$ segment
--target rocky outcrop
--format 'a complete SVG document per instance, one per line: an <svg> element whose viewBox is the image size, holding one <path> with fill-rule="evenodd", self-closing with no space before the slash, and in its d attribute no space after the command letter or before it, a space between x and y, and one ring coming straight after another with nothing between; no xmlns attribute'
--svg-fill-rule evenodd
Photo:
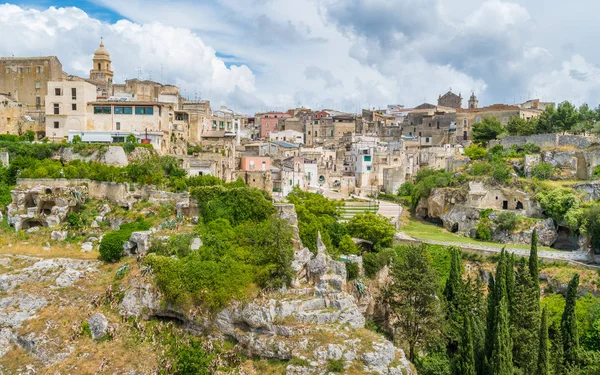
<svg viewBox="0 0 600 375"><path fill-rule="evenodd" d="M111 165L123 167L127 166L129 163L127 155L122 146L105 146L92 151L86 154L78 153L76 147L69 147L61 148L59 152L54 157L55 159L62 160L66 162L69 162L73 160L90 161Z"/></svg>
<svg viewBox="0 0 600 375"><path fill-rule="evenodd" d="M70 212L77 209L80 205L84 203L87 196L87 187L83 186L75 187L54 187L39 185L32 188L18 189L11 191L12 199L11 204L7 207L8 219L8 223L15 228L16 231L29 229L33 227L55 227L62 223Z"/></svg>
<svg viewBox="0 0 600 375"><path fill-rule="evenodd" d="M501 229L496 225L492 225L492 239L496 242L504 243L521 244L527 245L531 243L531 236L534 229L536 229L538 236L538 244L542 246L551 246L556 240L558 236L556 229L554 225L553 219L550 218L538 221L532 226L526 230L510 231ZM497 212L494 212L489 215L490 220L493 224L498 214Z"/></svg>
<svg viewBox="0 0 600 375"><path fill-rule="evenodd" d="M574 185L573 188L578 191L582 193L582 199L586 201L595 201L600 199L600 181L591 181L593 182L588 182Z"/></svg>

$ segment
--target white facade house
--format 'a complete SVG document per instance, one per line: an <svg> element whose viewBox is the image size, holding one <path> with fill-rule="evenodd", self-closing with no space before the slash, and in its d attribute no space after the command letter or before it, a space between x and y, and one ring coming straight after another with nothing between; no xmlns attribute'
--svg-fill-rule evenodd
<svg viewBox="0 0 600 375"><path fill-rule="evenodd" d="M55 82L48 82L48 94L46 97L45 112L46 118L46 135L50 140L59 141L68 136L69 130L81 132L86 130L87 112L87 103L96 100L97 90L96 86L85 81L57 81Z"/></svg>
<svg viewBox="0 0 600 375"><path fill-rule="evenodd" d="M281 130L283 131L271 132L269 136L271 141L281 141L288 142L296 144L304 144L304 133L298 131L292 130Z"/></svg>

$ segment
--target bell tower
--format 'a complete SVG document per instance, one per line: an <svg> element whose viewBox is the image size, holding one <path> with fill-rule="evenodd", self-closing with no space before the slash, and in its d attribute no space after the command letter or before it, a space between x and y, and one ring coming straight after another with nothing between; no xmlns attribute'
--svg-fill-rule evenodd
<svg viewBox="0 0 600 375"><path fill-rule="evenodd" d="M468 104L468 108L471 109L477 109L478 107L478 100L473 91L472 94L469 100Z"/></svg>
<svg viewBox="0 0 600 375"><path fill-rule="evenodd" d="M114 74L111 68L111 62L110 55L104 47L102 39L99 47L94 53L92 70L91 68L90 73L90 79L97 82L101 82L105 83L112 84Z"/></svg>

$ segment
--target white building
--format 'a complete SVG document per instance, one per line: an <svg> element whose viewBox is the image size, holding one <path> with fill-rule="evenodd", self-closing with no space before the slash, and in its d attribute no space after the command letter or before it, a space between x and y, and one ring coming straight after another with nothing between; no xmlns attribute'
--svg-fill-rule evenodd
<svg viewBox="0 0 600 375"><path fill-rule="evenodd" d="M304 144L304 133L298 131L292 130L282 130L284 131L271 132L269 136L271 141L281 141L288 142L296 144Z"/></svg>

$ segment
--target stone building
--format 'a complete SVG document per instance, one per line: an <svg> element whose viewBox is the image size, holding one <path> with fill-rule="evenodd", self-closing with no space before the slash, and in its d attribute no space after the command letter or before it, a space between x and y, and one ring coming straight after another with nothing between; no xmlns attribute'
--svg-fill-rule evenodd
<svg viewBox="0 0 600 375"><path fill-rule="evenodd" d="M469 99L468 106L469 109L477 109L479 104L479 102L473 91L473 93Z"/></svg>
<svg viewBox="0 0 600 375"><path fill-rule="evenodd" d="M8 97L0 94L0 134L15 134L19 135L29 130L35 130L30 128L25 124L35 124L35 122L26 122L25 115L25 109L21 103L18 103L12 100Z"/></svg>
<svg viewBox="0 0 600 375"><path fill-rule="evenodd" d="M495 104L490 106L478 108L457 109L456 118L456 139L458 142L471 140L472 125L477 122L481 122L484 117L492 117L497 119L504 125L508 124L509 119L513 117L520 117L527 120L528 119L539 116L542 111L538 109L524 109L516 105Z"/></svg>
<svg viewBox="0 0 600 375"><path fill-rule="evenodd" d="M67 78L67 74L63 72L62 65L56 56L48 56L44 57L4 57L0 58L0 93L6 94L11 100L22 103L26 108L42 110L45 102L45 98L48 92L48 82L53 81L59 81Z"/></svg>
<svg viewBox="0 0 600 375"><path fill-rule="evenodd" d="M98 91L98 97L106 97L110 92L113 81L114 73L112 70L110 55L104 47L102 40L99 47L94 53L92 68L90 71L90 80L96 84Z"/></svg>
<svg viewBox="0 0 600 375"><path fill-rule="evenodd" d="M439 96L438 101L438 106L445 107L453 108L455 109L462 108L462 98L461 94L458 95L454 94L451 90L446 93L447 94L441 95Z"/></svg>
<svg viewBox="0 0 600 375"><path fill-rule="evenodd" d="M425 103L416 108L407 115L401 130L401 135L413 137L418 137L419 146L426 147L439 146L443 144L452 143L455 137L456 125L456 110L453 108L436 106Z"/></svg>

